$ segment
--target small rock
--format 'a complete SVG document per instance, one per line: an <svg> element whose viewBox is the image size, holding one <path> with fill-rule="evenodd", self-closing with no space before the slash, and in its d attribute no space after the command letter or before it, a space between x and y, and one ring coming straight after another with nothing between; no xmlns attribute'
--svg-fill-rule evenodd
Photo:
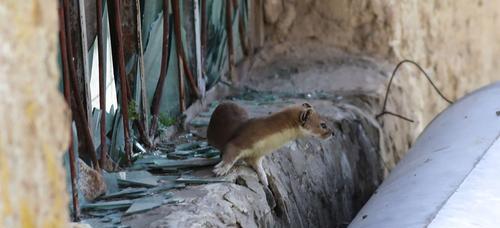
<svg viewBox="0 0 500 228"><path fill-rule="evenodd" d="M87 201L92 201L98 197L106 192L107 188L105 181L101 174L87 165L83 160L79 159L78 162L78 171L79 175L78 184L78 188L82 191L83 195Z"/></svg>

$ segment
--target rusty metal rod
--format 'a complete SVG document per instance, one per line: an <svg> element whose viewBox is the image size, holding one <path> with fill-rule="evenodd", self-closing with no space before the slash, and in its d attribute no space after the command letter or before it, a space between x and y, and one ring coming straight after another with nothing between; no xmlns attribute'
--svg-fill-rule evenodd
<svg viewBox="0 0 500 228"><path fill-rule="evenodd" d="M148 147L150 147L151 143L149 138L145 132L145 125L143 121L145 121L145 111L141 109L142 110L141 115L141 119L139 120L135 120L134 123L138 130L140 137L141 141ZM139 42L138 43L139 49L141 53L140 52L141 61L140 59L141 70L140 72L141 76L141 92L145 97L144 91L145 93L145 89L142 85L144 82L143 83L144 71L142 49L142 42L141 37L139 32L138 35ZM126 82L127 90L127 97L129 101L131 98L131 93L128 79ZM141 13L138 13L137 18L137 23L140 23L140 14ZM139 7L138 2L136 2L136 7ZM138 26L138 31L140 31L140 24ZM137 8L138 12L141 12L140 11L140 8ZM143 101L146 98L144 97Z"/></svg>
<svg viewBox="0 0 500 228"><path fill-rule="evenodd" d="M72 48L66 48L68 54L67 56L69 60L70 80L73 93L73 97L75 100L75 108L74 113L76 113L76 119L77 127L79 126L83 131L84 135L81 137L85 139L87 149L90 156L95 169L100 172L100 168L99 164L95 150L88 123L85 117L85 109L84 109L77 83L76 72L74 61L74 57L73 53ZM67 46L72 43L72 39L70 29L70 25L65 20L66 44ZM69 14L69 0L63 0L64 18L66 19Z"/></svg>
<svg viewBox="0 0 500 228"><path fill-rule="evenodd" d="M147 123L148 110L147 109L147 104L146 85L144 63L144 57L142 37L142 28L141 15L140 0L135 0L136 10L136 27L137 45L137 49L139 52L139 61L140 84L141 82L140 91L141 96L140 107L141 112L140 119L140 123L139 127L141 127L143 132L149 132L149 127ZM146 139L149 148L151 144L148 134L144 134L144 137L148 137Z"/></svg>
<svg viewBox="0 0 500 228"><path fill-rule="evenodd" d="M132 91L129 84L130 84L129 81L128 77L126 75L125 80L126 78L125 82L126 90L127 99L129 102L132 98L132 96L131 91ZM123 42L123 37L122 39L121 35L119 39L121 39ZM125 72L126 74L126 71Z"/></svg>
<svg viewBox="0 0 500 228"><path fill-rule="evenodd" d="M152 102L151 111L152 118L151 122L150 135L153 136L156 131L158 123L158 119L160 102L162 97L164 84L167 74L167 70L169 59L169 49L168 45L169 37L169 11L168 7L169 5L168 0L163 0L163 27L162 50L162 54L160 74L153 98Z"/></svg>
<svg viewBox="0 0 500 228"><path fill-rule="evenodd" d="M148 135L146 130L145 129L145 124L139 119L135 119L133 123L136 127L137 128L139 133L139 137L141 141L146 147L150 148L152 145L151 141Z"/></svg>
<svg viewBox="0 0 500 228"><path fill-rule="evenodd" d="M187 63L186 57L183 46L181 36L180 23L181 25L180 16L180 9L179 0L172 0L171 3L172 3L172 7L174 18L173 17L174 23L174 29L176 45L177 54L180 55L183 61L183 68L185 72L187 75L189 83L192 93L198 98L200 97L200 93L195 80L194 79L193 75Z"/></svg>
<svg viewBox="0 0 500 228"><path fill-rule="evenodd" d="M105 79L103 70L104 58L104 40L102 32L102 0L96 0L97 8L97 26L98 48L98 61L99 83L99 96L101 113L100 124L100 132L101 152L100 161L101 167L105 167L107 156L106 130L106 93L105 88L106 90Z"/></svg>
<svg viewBox="0 0 500 228"><path fill-rule="evenodd" d="M113 5L115 17L114 20L114 24L116 31L116 38L118 50L117 49L118 53L112 53L118 55L118 63L119 75L120 79L121 109L123 117L125 144L126 161L128 165L131 165L131 151L129 129L128 102L128 95L130 95L127 86L127 79L126 75L124 55L121 23L120 8L120 0L115 0Z"/></svg>
<svg viewBox="0 0 500 228"><path fill-rule="evenodd" d="M61 59L63 67L64 96L69 106L71 106L70 88L69 81L69 74L66 41L63 10L60 5L58 9L59 23L59 34L61 54ZM75 154L73 146L73 139L72 128L70 124L70 134L69 149L69 163L71 179L72 196L73 210L73 221L79 221L80 215L78 196L77 181L76 175L75 158Z"/></svg>
<svg viewBox="0 0 500 228"><path fill-rule="evenodd" d="M139 138L140 138L142 143L149 147L151 146L151 143L148 136L147 135L144 130L144 125L141 125L141 123L139 119L135 119L134 121L133 119L133 125L137 127L139 134ZM128 79L127 76L125 82L127 93L127 101L130 101L132 98L131 90L130 88L130 84ZM127 106L128 108L128 103Z"/></svg>
<svg viewBox="0 0 500 228"><path fill-rule="evenodd" d="M141 121L140 120L136 120L135 119L134 124L138 130L140 139L143 144L148 148L150 148L152 147L152 143L147 133L146 132L145 127Z"/></svg>
<svg viewBox="0 0 500 228"><path fill-rule="evenodd" d="M83 86L84 99L83 99L86 112L86 119L89 124L92 117L92 110L90 90L90 75L88 59L88 50L86 22L87 22L86 17L85 5L84 0L77 0L78 4L79 20L78 24L80 25L80 32L82 55L83 77L84 81L82 82ZM91 135L94 133L90 131Z"/></svg>
<svg viewBox="0 0 500 228"><path fill-rule="evenodd" d="M148 147L152 146L148 136L147 135L144 130L144 125L141 125L141 123L139 119L135 119L137 120L133 120L133 124L137 127L141 141L144 144ZM127 101L129 101L133 98L132 97L129 80L128 81L128 77L125 77L125 84L127 97ZM120 39L122 39L121 36ZM127 106L128 108L128 103Z"/></svg>
<svg viewBox="0 0 500 228"><path fill-rule="evenodd" d="M227 43L228 45L228 72L230 79L234 82L236 82L236 75L233 74L234 64L234 51L233 40L232 19L232 11L231 0L226 0L226 16L225 14L226 24Z"/></svg>
<svg viewBox="0 0 500 228"><path fill-rule="evenodd" d="M110 29L111 41L112 51L114 54L112 55L113 59L114 66L115 72L120 72L119 65L120 60L119 59L118 34L116 26L111 26ZM139 139L145 146L150 147L151 144L149 138L143 129L144 129L144 125L138 120L133 120L132 123L138 130L139 134ZM131 101L132 97L131 89L128 77L124 77L126 78L125 83L125 92L127 101ZM112 2L109 8L108 6L109 17L113 19L116 18L116 13ZM130 126L128 132L129 137L130 139ZM122 5L119 5L120 10ZM120 16L120 23L121 21L121 14ZM130 105L127 103L127 107ZM120 79L116 81L121 81ZM130 119L127 121L130 122ZM123 46L123 41L122 44ZM130 147L130 142L129 145Z"/></svg>
<svg viewBox="0 0 500 228"><path fill-rule="evenodd" d="M206 8L206 4L207 0L201 0L201 48L202 70L202 74L204 75L206 74L205 65L206 52L207 40L208 24Z"/></svg>
<svg viewBox="0 0 500 228"><path fill-rule="evenodd" d="M248 56L249 54L249 50L247 42L247 38L246 34L245 27L243 19L243 14L241 10L238 19L238 29L241 47L243 52L244 56ZM238 10L238 0L232 0L234 11Z"/></svg>
<svg viewBox="0 0 500 228"><path fill-rule="evenodd" d="M185 101L184 76L183 72L181 68L184 63L183 62L182 58L178 55L178 72L179 70L178 78L179 82L178 86L179 92L179 108L181 113L185 111Z"/></svg>

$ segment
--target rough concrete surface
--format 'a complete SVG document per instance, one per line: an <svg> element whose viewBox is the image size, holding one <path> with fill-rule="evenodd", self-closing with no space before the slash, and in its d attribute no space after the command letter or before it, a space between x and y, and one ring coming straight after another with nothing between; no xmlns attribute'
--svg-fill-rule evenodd
<svg viewBox="0 0 500 228"><path fill-rule="evenodd" d="M0 160L0 227L67 227L68 217L68 197L66 191L65 176L62 164L62 155L69 141L69 133L70 121L68 109L58 89L59 74L56 62L58 29L57 12L57 2L53 0L47 1L31 1L1 0L0 6Z"/></svg>
<svg viewBox="0 0 500 228"><path fill-rule="evenodd" d="M289 46L282 52L289 52L298 47L310 44L320 45L324 48L337 47L350 53L384 59L395 64L403 59L412 59L421 64L431 75L445 95L454 100L479 87L500 79L500 32L497 28L500 23L500 1L468 0L430 0L426 1L414 0L403 1L389 0L306 0L302 1L290 0L265 1L265 13L280 15L274 21L266 20L266 34L269 47L277 46ZM448 104L439 100L420 73L412 67L404 67L399 79L395 80L405 92L399 99L404 100L408 106L412 106L418 121L418 133L438 113ZM281 3L281 8L274 7ZM293 19L288 15L296 15Z"/></svg>

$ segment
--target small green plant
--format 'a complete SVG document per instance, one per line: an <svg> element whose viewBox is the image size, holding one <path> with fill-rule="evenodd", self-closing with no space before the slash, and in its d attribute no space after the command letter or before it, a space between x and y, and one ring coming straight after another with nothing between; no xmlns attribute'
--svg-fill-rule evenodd
<svg viewBox="0 0 500 228"><path fill-rule="evenodd" d="M160 113L159 118L159 120L160 124L161 124L166 127L172 126L172 125L176 124L176 119L174 117L170 117L162 113Z"/></svg>
<svg viewBox="0 0 500 228"><path fill-rule="evenodd" d="M131 99L128 104L128 109L129 119L132 121L139 119L139 113L137 111L137 107L138 107L136 102L134 101L136 100Z"/></svg>

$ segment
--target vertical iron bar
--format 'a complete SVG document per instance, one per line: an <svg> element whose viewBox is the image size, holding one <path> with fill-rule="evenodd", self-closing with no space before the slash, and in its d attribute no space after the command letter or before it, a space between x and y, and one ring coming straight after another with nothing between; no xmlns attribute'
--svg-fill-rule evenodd
<svg viewBox="0 0 500 228"><path fill-rule="evenodd" d="M129 127L128 104L128 96L130 96L129 91L127 85L127 80L125 68L124 52L123 47L122 30L121 26L120 7L120 0L114 0L114 4L113 4L115 15L114 19L116 32L116 38L118 49L118 58L120 83L121 91L120 90L121 98L121 109L123 117L125 144L126 161L130 166L131 162L131 151L130 142Z"/></svg>
<svg viewBox="0 0 500 228"><path fill-rule="evenodd" d="M119 50L118 43L120 43L118 36L117 26L111 26L110 29L112 52L114 53L112 56L114 65L113 65L115 72L120 72L120 66L119 61L120 63ZM138 129L140 141L147 147L151 146L150 140L147 134L144 130L144 126L140 119L132 120L133 127L134 125ZM126 99L128 103L132 98L132 95L130 85L130 81L128 76L125 76L126 80L125 81L125 88L124 92L126 95ZM115 19L118 12L115 12L114 2L111 2L111 7L108 7L109 17ZM125 43L123 42L124 38L123 29L124 28L120 27L121 33L120 39L122 44L122 51L124 56L123 59L125 59ZM130 139L130 126L129 124L128 133L128 138ZM120 13L120 24L123 24L122 20L122 16ZM117 7L121 10L123 6L121 4ZM130 147L131 152L131 141L126 147ZM128 6L130 6L130 2L127 2ZM127 107L130 105L127 103L126 106ZM128 24L131 21L127 21ZM116 81L122 81L121 79ZM126 121L130 123L130 120Z"/></svg>
<svg viewBox="0 0 500 228"><path fill-rule="evenodd" d="M88 122L90 127L92 115L92 111L90 91L90 74L88 60L88 45L86 23L85 5L84 0L78 0L79 16L80 21L81 37L82 59L84 81L83 83L83 87L86 103L85 101L87 113L86 114ZM90 131L91 135L94 133Z"/></svg>
<svg viewBox="0 0 500 228"><path fill-rule="evenodd" d="M68 54L67 56L69 60L70 78L71 76L70 84L72 88L75 101L77 127L79 124L83 131L84 135L82 136L86 141L87 149L90 156L95 169L100 172L100 167L95 150L88 123L87 119L85 117L86 112L83 105L77 83L76 71L74 61L74 57L73 53L72 48L66 48ZM72 40L69 24L65 20L66 38L66 45L71 44ZM64 18L68 18L69 12L69 4L68 0L63 0Z"/></svg>
<svg viewBox="0 0 500 228"><path fill-rule="evenodd" d="M169 6L168 0L163 0L163 27L162 50L162 54L160 74L153 98L152 102L151 111L152 118L151 122L150 131L150 135L153 136L156 131L158 123L158 119L160 102L162 97L164 84L167 74L167 70L169 59L169 49L168 45L169 35L169 10L168 6Z"/></svg>
<svg viewBox="0 0 500 228"><path fill-rule="evenodd" d="M147 110L146 87L144 63L144 58L142 38L142 26L141 15L140 0L135 0L136 6L136 21L137 29L136 27L137 41L137 48L139 52L139 65L140 81L141 85L140 89L141 97L140 107L141 111L140 120L144 132L149 132L149 127L147 123L148 110ZM147 140L150 145L150 140L147 134L145 134L145 137L148 137Z"/></svg>
<svg viewBox="0 0 500 228"><path fill-rule="evenodd" d="M101 113L100 124L100 130L101 152L101 158L100 156L101 167L105 167L107 156L106 131L106 104L105 79L103 70L104 58L104 38L102 32L102 0L96 0L97 8L97 26L98 48L98 61L99 83L99 96Z"/></svg>
<svg viewBox="0 0 500 228"><path fill-rule="evenodd" d="M194 5L193 10L194 17L193 15L194 21L194 28L195 50L196 70L197 86L199 90L202 97L204 97L205 93L205 79L203 76L202 70L201 49L201 44L200 23L200 17L199 0L195 0L193 1Z"/></svg>
<svg viewBox="0 0 500 228"><path fill-rule="evenodd" d="M137 119L132 123L137 127L139 134L139 136L141 141L147 148L151 148L152 147L152 143L148 134L148 131L145 130L145 124L138 119Z"/></svg>
<svg viewBox="0 0 500 228"><path fill-rule="evenodd" d="M182 58L181 59L178 53L178 72L179 70L178 78L179 82L178 86L179 92L179 108L181 113L185 111L185 95L184 76L182 68L183 64L184 64Z"/></svg>
<svg viewBox="0 0 500 228"><path fill-rule="evenodd" d="M232 19L232 11L231 0L226 0L226 18L225 16L226 22L226 32L227 36L228 52L228 71L229 77L231 81L235 82L237 81L236 76L233 72L234 68L234 51L233 40Z"/></svg>
<svg viewBox="0 0 500 228"><path fill-rule="evenodd" d="M206 72L205 68L206 68L205 64L207 40L208 26L207 13L206 4L207 0L201 0L201 49L202 69L202 73L206 78Z"/></svg>
<svg viewBox="0 0 500 228"><path fill-rule="evenodd" d="M137 119L132 121L132 124L137 127L140 138L144 144L148 147L152 146L151 145L149 138L144 130L144 128L139 119ZM132 98L131 90L130 88L130 84L127 76L125 76L125 84L127 101L130 101ZM120 36L119 40L120 38L123 42L123 36ZM128 130L129 132L129 139L130 137L130 130ZM127 106L128 108L128 103Z"/></svg>
<svg viewBox="0 0 500 228"><path fill-rule="evenodd" d="M64 17L63 13L62 6L59 6L58 12L59 18L59 27L60 29L59 34L61 53L61 59L63 67L64 96L69 107L71 106L70 88L69 81L68 57L67 54L66 41L64 21ZM79 221L80 213L79 209L78 194L76 173L75 160L75 154L73 146L73 133L71 125L70 127L70 131L69 154L69 161L71 180L72 195L73 211L74 212L73 217L73 221Z"/></svg>
<svg viewBox="0 0 500 228"><path fill-rule="evenodd" d="M200 97L200 93L197 87L197 85L193 77L193 75L187 64L186 56L184 50L181 37L181 33L180 24L181 24L180 17L180 7L179 0L172 0L171 3L172 3L172 7L174 18L173 17L174 23L174 29L176 45L177 54L180 55L183 61L183 67L184 71L187 75L190 87L195 96L199 98Z"/></svg>

